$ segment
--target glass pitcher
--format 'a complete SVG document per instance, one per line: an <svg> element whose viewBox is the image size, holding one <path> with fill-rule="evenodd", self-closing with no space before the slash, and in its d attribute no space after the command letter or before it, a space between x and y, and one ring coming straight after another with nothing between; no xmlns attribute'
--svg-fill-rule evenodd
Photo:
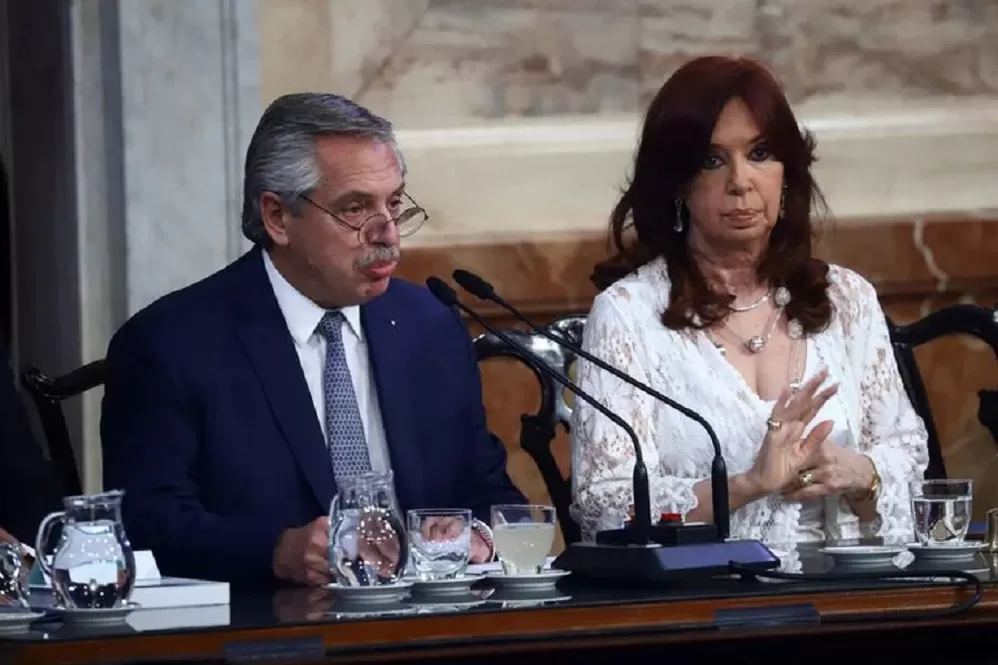
<svg viewBox="0 0 998 665"><path fill-rule="evenodd" d="M337 583L344 586L381 586L400 582L409 559L407 532L396 501L393 484L393 475L390 471L386 473L368 473L337 480L339 491L331 503L329 557L331 571Z"/></svg>
<svg viewBox="0 0 998 665"><path fill-rule="evenodd" d="M135 559L121 521L121 502L124 492L112 491L102 494L67 497L63 499L64 511L49 514L41 523L36 541L37 560L43 571L50 578L56 605L67 608L100 609L117 607L129 598L134 585L136 570ZM63 522L61 537L50 563L43 554L52 529L57 522Z"/></svg>

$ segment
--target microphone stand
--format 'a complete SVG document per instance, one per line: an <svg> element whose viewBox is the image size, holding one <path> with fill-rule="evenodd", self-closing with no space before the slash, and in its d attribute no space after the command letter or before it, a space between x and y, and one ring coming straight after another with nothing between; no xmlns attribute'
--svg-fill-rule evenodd
<svg viewBox="0 0 998 665"><path fill-rule="evenodd" d="M635 518L626 529L600 532L595 543L577 543L570 545L554 562L554 566L596 581L635 582L656 582L686 579L692 575L709 577L731 573L733 563L746 570L763 571L780 567L780 560L758 540L719 540L715 529L709 525L679 525L662 521L646 530L638 516L643 512L650 517L650 495L647 476L639 443L632 429L619 417L533 354L530 350L487 322L471 308L459 302L453 289L438 278L432 277L427 280L427 286L436 298L449 307L456 307L503 341L537 361L536 367L573 392L628 432L635 449ZM704 538L703 526L709 526L710 538ZM609 539L598 537L610 533ZM644 498L638 497L644 487Z"/></svg>
<svg viewBox="0 0 998 665"><path fill-rule="evenodd" d="M482 300L496 303L534 331L560 345L628 384L642 391L700 424L705 430L711 442L714 454L710 476L712 507L714 518L714 525L691 525L673 524L671 528L685 532L669 538L663 544L670 544L681 538L685 541L725 540L730 534L730 514L727 470L720 444L714 429L701 415L589 353L573 342L538 326L496 293L493 286L475 274L462 270L455 270L453 276L456 282L467 291ZM620 542L622 534L615 532L602 532L603 540L609 542Z"/></svg>

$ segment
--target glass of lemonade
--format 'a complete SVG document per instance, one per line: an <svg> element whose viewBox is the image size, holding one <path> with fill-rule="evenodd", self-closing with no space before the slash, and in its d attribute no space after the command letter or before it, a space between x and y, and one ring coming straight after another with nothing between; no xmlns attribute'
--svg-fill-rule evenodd
<svg viewBox="0 0 998 665"><path fill-rule="evenodd" d="M556 515L554 508L540 505L496 505L491 508L492 526L496 552L502 563L505 575L537 574L541 571L555 539Z"/></svg>
<svg viewBox="0 0 998 665"><path fill-rule="evenodd" d="M962 544L968 531L971 518L973 488L971 479L943 479L941 480L918 480L910 482L910 491L915 537L922 546L954 546Z"/></svg>

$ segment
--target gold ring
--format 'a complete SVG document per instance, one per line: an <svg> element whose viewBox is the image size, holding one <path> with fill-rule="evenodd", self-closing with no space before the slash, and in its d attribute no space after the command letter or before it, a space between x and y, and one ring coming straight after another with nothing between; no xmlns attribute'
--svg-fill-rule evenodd
<svg viewBox="0 0 998 665"><path fill-rule="evenodd" d="M799 481L802 487L807 487L811 485L814 481L813 477L812 470L808 469L808 470L803 471L798 474Z"/></svg>
<svg viewBox="0 0 998 665"><path fill-rule="evenodd" d="M782 427L782 423L772 418L768 418L766 422L769 430L774 432L778 430Z"/></svg>

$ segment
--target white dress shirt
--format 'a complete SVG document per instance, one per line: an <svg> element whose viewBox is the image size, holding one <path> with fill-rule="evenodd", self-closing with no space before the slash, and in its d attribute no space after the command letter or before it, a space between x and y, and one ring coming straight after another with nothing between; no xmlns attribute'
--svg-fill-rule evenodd
<svg viewBox="0 0 998 665"><path fill-rule="evenodd" d="M262 253L266 272L292 338L323 436L327 443L323 381L327 343L324 337L316 332L316 328L327 311L301 293L286 280L275 267L267 251ZM372 470L385 473L390 467L387 444L376 388L371 371L369 355L363 332L359 306L342 307L345 329L342 336L345 354L363 424Z"/></svg>

